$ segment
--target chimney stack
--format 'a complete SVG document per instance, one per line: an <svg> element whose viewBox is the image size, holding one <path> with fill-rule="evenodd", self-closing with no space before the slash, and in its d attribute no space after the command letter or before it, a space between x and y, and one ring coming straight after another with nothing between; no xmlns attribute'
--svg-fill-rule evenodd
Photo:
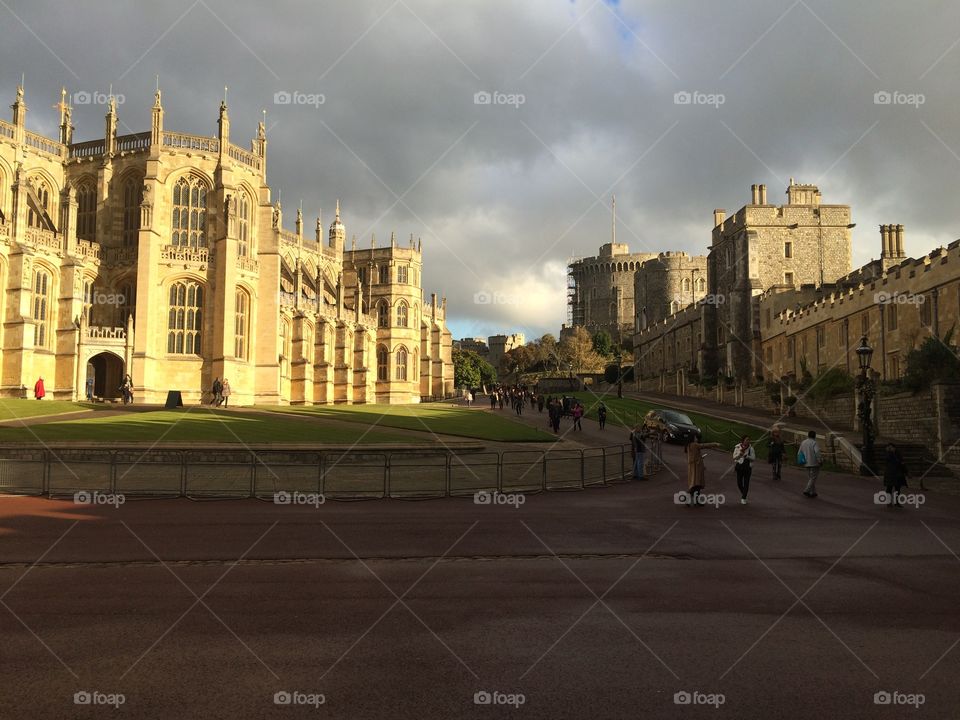
<svg viewBox="0 0 960 720"><path fill-rule="evenodd" d="M767 205L767 187L764 183L759 186L759 204L763 205Z"/></svg>
<svg viewBox="0 0 960 720"><path fill-rule="evenodd" d="M751 187L751 204L755 205L759 204L759 190L757 184L753 184Z"/></svg>
<svg viewBox="0 0 960 720"><path fill-rule="evenodd" d="M900 224L896 226L895 245L896 256L899 258L905 258L906 256L904 245L904 240L903 236L904 232L904 226Z"/></svg>

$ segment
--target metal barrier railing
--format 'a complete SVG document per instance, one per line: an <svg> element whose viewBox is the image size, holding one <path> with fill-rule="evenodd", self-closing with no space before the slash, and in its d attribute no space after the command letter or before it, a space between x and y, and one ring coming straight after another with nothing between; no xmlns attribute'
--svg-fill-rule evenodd
<svg viewBox="0 0 960 720"><path fill-rule="evenodd" d="M201 497L271 497L277 493L313 493L331 498L383 498L456 497L482 492L521 493L582 489L620 482L632 476L632 462L629 444L585 449L483 451L462 453L432 450L376 451L325 451L225 449L212 451L156 449L141 451L133 449L78 448L8 452L9 457L0 457L0 494L66 495L81 492L119 494L134 496ZM659 451L648 453L648 475L655 471Z"/></svg>

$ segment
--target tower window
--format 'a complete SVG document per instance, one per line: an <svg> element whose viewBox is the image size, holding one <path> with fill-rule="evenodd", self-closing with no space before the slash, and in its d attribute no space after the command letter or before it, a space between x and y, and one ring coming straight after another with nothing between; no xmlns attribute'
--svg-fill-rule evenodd
<svg viewBox="0 0 960 720"><path fill-rule="evenodd" d="M792 241L784 241L784 257L789 259L793 257L793 245Z"/></svg>
<svg viewBox="0 0 960 720"><path fill-rule="evenodd" d="M203 292L202 288L197 282L177 282L170 286L168 318L168 340L167 353L175 354L199 355L201 350L201 339Z"/></svg>

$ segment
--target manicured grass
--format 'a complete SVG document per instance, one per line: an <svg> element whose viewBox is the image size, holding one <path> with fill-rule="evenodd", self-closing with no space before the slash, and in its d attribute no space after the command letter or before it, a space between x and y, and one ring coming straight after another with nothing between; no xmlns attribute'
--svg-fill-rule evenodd
<svg viewBox="0 0 960 720"><path fill-rule="evenodd" d="M372 405L360 405L264 406L258 409L284 414L300 414L353 423L375 424L379 427L392 427L424 432L467 437L490 441L513 442L541 442L554 441L554 437L547 433L479 409L469 409L442 404L404 405Z"/></svg>
<svg viewBox="0 0 960 720"><path fill-rule="evenodd" d="M26 418L100 409L109 409L108 405L54 400L17 399L3 398L0 402L0 422L14 420L18 418Z"/></svg>
<svg viewBox="0 0 960 720"><path fill-rule="evenodd" d="M134 442L174 444L193 443L348 443L358 442L365 444L386 442L411 444L408 437L375 429L371 430L354 425L305 422L280 415L273 417L199 408L184 410L161 410L149 412L132 412L105 417L91 414L80 419L38 424L27 427L0 427L0 442L21 442L27 444L56 441Z"/></svg>
<svg viewBox="0 0 960 720"><path fill-rule="evenodd" d="M679 412L686 414L703 432L703 442L718 442L723 449L731 450L743 435L749 436L753 442L758 459L766 460L768 433L752 426L711 417L677 408ZM587 409L587 417L596 420L596 412L600 401L605 404L608 410L607 419L608 424L631 428L635 425L641 424L646 413L652 409L670 409L669 404L654 404L629 398L605 397L601 400L594 396L581 394L576 395Z"/></svg>

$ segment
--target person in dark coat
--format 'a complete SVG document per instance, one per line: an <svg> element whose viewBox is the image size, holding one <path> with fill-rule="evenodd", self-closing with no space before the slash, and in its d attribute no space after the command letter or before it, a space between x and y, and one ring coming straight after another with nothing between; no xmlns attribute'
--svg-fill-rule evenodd
<svg viewBox="0 0 960 720"><path fill-rule="evenodd" d="M607 415L607 409L605 405L601 403L598 409L598 420L600 429L604 429L606 421Z"/></svg>
<svg viewBox="0 0 960 720"><path fill-rule="evenodd" d="M212 387L212 392L213 398L211 404L219 407L222 402L222 394L223 386L218 376L214 381Z"/></svg>
<svg viewBox="0 0 960 720"><path fill-rule="evenodd" d="M900 507L899 497L903 488L907 486L907 469L902 456L894 443L890 442L886 444L886 453L884 474L883 478L885 491L889 498L889 507Z"/></svg>
<svg viewBox="0 0 960 720"><path fill-rule="evenodd" d="M772 467L772 478L775 482L781 480L782 463L785 456L785 444L782 438L780 429L776 427L772 429L770 439L768 443L768 462Z"/></svg>

